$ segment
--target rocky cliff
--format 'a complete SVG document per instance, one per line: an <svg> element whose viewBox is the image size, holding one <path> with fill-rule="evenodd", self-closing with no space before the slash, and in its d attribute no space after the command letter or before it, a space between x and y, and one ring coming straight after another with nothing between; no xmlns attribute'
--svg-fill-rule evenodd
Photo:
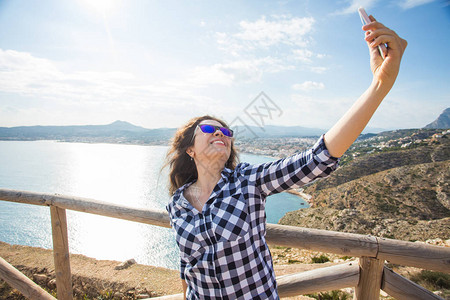
<svg viewBox="0 0 450 300"><path fill-rule="evenodd" d="M312 195L312 207L289 213L280 220L281 224L375 235L405 240L423 240L437 238L450 239L450 140L448 132L434 134L415 144L421 144L412 147L406 142L407 147L397 146L393 149L385 149L380 152L368 151L372 153L358 156L343 166L328 178L315 183L306 188L305 192ZM353 147L353 152L360 152L358 149L363 141ZM371 145L375 149L380 145L373 141ZM403 135L397 139L408 140L408 136ZM390 144L396 144L396 139L392 139ZM348 155L353 155L351 150Z"/></svg>

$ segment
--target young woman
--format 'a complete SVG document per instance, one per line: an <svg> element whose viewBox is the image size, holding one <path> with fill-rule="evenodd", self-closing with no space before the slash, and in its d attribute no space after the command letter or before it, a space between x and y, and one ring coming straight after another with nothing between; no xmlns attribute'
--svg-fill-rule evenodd
<svg viewBox="0 0 450 300"><path fill-rule="evenodd" d="M371 17L372 22L363 27L370 52L370 61L373 74L373 81L369 87L342 118L309 150L284 159L259 165L237 164L237 158L233 143L233 133L222 120L209 116L194 118L177 131L167 158L167 162L170 168L170 193L172 197L167 208L180 250L181 266L181 279L186 299L278 299L275 277L270 253L265 240L266 222L264 207L266 197L293 187L299 187L317 178L327 176L337 168L338 160L360 134L381 102L393 85L398 73L401 59L407 43L394 32ZM376 47L382 43L388 44L386 58L382 59Z"/></svg>

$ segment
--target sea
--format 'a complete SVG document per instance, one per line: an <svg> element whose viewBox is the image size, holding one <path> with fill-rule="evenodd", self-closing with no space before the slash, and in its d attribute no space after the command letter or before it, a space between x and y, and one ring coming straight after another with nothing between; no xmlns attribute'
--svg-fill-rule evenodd
<svg viewBox="0 0 450 300"><path fill-rule="evenodd" d="M114 144L70 143L44 140L46 141L0 141L0 188L84 197L139 208L164 209L170 198L167 189L167 170L161 170L168 147ZM174 233L171 229L85 213L67 210L69 251L74 254L80 254L97 259L122 261L133 258L139 263L173 269L179 269L178 253ZM48 207L0 201L0 240L7 243L52 249L52 241L50 211ZM287 212L308 207L308 203L298 196L287 193L281 193L267 198L266 211L268 223L276 223ZM242 153L239 161L254 164L271 161L273 158Z"/></svg>

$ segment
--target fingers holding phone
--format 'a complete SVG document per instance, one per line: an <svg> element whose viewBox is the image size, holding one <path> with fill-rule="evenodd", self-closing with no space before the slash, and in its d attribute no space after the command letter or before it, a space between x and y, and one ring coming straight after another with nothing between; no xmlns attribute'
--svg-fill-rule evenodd
<svg viewBox="0 0 450 300"><path fill-rule="evenodd" d="M363 8L359 8L359 13L364 26L361 28L366 32L365 39L370 50L371 62L371 68L376 80L382 81L391 80L395 81L399 68L401 59L407 45L406 41L398 36L395 32L376 20L373 16L368 17Z"/></svg>
<svg viewBox="0 0 450 300"><path fill-rule="evenodd" d="M365 39L368 43L369 47L380 47L383 51L383 59L385 59L388 54L388 49L397 51L398 49L400 55L402 55L407 45L407 41L399 37L396 32L386 27L381 23L374 20L370 23L363 26L363 30L366 30L366 34Z"/></svg>

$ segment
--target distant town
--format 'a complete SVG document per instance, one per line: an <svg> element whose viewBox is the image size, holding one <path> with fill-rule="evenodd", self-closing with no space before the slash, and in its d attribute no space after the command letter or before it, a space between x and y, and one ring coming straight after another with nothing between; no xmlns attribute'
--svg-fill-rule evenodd
<svg viewBox="0 0 450 300"><path fill-rule="evenodd" d="M389 131L374 135L375 134L361 135L347 152L343 160L347 161L362 155L386 151L413 148L418 146L436 142L440 139L448 137L450 129L407 129L403 130ZM237 148L241 152L280 158L286 157L309 148L317 141L318 137L290 138L261 138L257 139L236 141Z"/></svg>

